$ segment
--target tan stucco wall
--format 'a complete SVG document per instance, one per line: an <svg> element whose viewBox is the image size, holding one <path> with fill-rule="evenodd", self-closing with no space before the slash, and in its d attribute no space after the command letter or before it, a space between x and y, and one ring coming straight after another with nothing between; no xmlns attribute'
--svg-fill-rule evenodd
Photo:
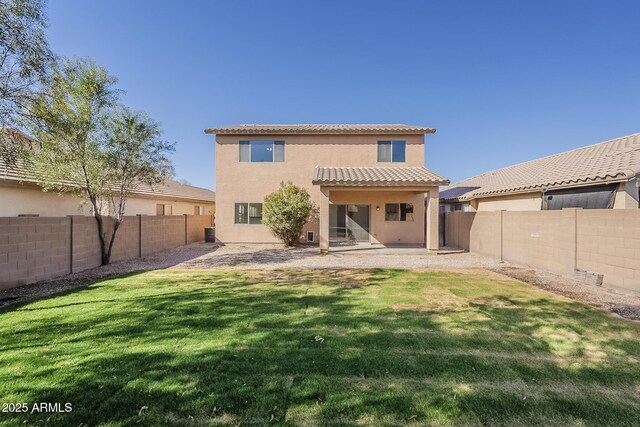
<svg viewBox="0 0 640 427"><path fill-rule="evenodd" d="M221 135L216 137L216 237L225 243L244 242L277 242L264 225L234 224L234 203L239 202L263 202L264 197L278 188L281 181L290 181L308 190L314 203L319 207L321 199L320 187L312 184L315 166L334 167L367 167L380 166L391 167L424 166L424 135L288 135L284 136L270 135L233 136ZM239 163L239 144L240 140L285 140L285 161L281 163ZM381 140L406 140L406 163L377 163L377 142ZM305 231L314 231L317 240L319 227L317 211L313 220L305 227ZM419 202L416 195L414 207L424 212L423 202ZM419 227L418 219L413 224L416 231Z"/></svg>
<svg viewBox="0 0 640 427"><path fill-rule="evenodd" d="M0 289L10 288L41 280L45 280L99 266L101 262L101 253L96 220L91 216L67 216L65 217L0 217ZM182 216L131 216L125 217L116 235L111 260L115 261L143 257L162 250L204 240L204 228L212 226L212 217L208 215L184 215Z"/></svg>
<svg viewBox="0 0 640 427"><path fill-rule="evenodd" d="M499 211L493 212L453 212L445 214L446 243L451 245L518 264L547 270L572 276L576 268L602 274L606 285L640 293L640 209L564 209L563 210L528 212Z"/></svg>
<svg viewBox="0 0 640 427"><path fill-rule="evenodd" d="M637 209L639 205L638 204L638 190L636 186L636 180L620 183L619 187L614 200L614 209Z"/></svg>
<svg viewBox="0 0 640 427"><path fill-rule="evenodd" d="M42 217L58 217L70 215L91 215L91 210L88 204L82 205L81 200L73 195L61 195L55 191L44 192L38 187L29 185L15 184L0 185L0 217L12 217L20 215L38 215ZM176 199L159 199L132 197L127 200L125 215L156 215L156 204L172 204L173 215L194 214L194 205L205 206L205 214L210 215L214 213L214 203L206 204L202 202L188 202Z"/></svg>
<svg viewBox="0 0 640 427"><path fill-rule="evenodd" d="M207 204L200 202L186 202L182 200L174 199L153 199L131 198L127 201L126 210L126 215L156 215L156 204L170 204L172 207L172 215L194 215L195 210L194 209L195 206L204 206L204 215L212 215L214 212L214 204L211 203Z"/></svg>
<svg viewBox="0 0 640 427"><path fill-rule="evenodd" d="M89 215L91 211L88 205L81 206L79 199L70 195L61 195L54 191L44 192L39 188L24 185L10 186L0 185L0 217L12 217L20 215L37 215L45 217L58 217L70 215Z"/></svg>
<svg viewBox="0 0 640 427"><path fill-rule="evenodd" d="M524 211L541 210L542 206L542 197L540 192L530 193L505 196L484 198L473 200L471 204L477 212L488 211L497 211L501 210L520 211Z"/></svg>

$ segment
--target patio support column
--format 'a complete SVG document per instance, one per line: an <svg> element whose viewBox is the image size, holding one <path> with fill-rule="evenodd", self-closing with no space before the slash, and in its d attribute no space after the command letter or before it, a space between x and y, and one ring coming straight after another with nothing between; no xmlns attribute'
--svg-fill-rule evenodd
<svg viewBox="0 0 640 427"><path fill-rule="evenodd" d="M426 239L426 247L428 251L435 251L439 250L439 187L434 187L428 191L428 197L426 217L427 224Z"/></svg>
<svg viewBox="0 0 640 427"><path fill-rule="evenodd" d="M321 253L327 253L329 249L329 200L330 190L325 187L321 187L320 205L319 212L319 244Z"/></svg>

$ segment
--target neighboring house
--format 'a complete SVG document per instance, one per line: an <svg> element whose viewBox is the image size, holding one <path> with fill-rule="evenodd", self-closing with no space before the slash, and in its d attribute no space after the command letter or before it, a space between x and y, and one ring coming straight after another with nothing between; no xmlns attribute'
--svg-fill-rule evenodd
<svg viewBox="0 0 640 427"><path fill-rule="evenodd" d="M588 208L638 209L639 205L640 149L640 134L634 134L485 173L460 182L443 190L440 195L441 211L446 212L457 210L486 211L504 210L519 211L542 210L554 210L571 207Z"/></svg>
<svg viewBox="0 0 640 427"><path fill-rule="evenodd" d="M438 250L438 186L449 184L447 179L424 168L424 136L436 131L426 127L385 124L381 125L367 124L363 125L245 125L207 129L205 133L216 134L216 180L217 184L216 237L224 243L255 242L278 242L262 222L262 204L265 196L278 189L281 182L289 181L308 190L316 208L311 220L305 226L301 241L320 245L321 252L328 251L330 243L350 241L389 245L394 244L422 245L431 250ZM425 192L429 195L425 204Z"/></svg>
<svg viewBox="0 0 640 427"><path fill-rule="evenodd" d="M0 217L27 216L57 217L71 215L92 215L91 206L72 194L60 194L54 191L45 192L37 183L34 174L19 166L7 168L0 158ZM182 184L168 179L165 184L153 187L141 186L128 198L125 210L125 215L213 215L215 208L215 193L207 189ZM31 138L15 130L10 131L18 133L27 140L31 142Z"/></svg>

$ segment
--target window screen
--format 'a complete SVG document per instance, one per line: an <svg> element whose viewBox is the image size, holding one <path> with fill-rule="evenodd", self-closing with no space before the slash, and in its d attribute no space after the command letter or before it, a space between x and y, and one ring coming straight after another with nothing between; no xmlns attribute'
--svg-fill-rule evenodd
<svg viewBox="0 0 640 427"><path fill-rule="evenodd" d="M246 162L267 163L274 162L284 162L285 152L285 141L256 140L254 141L239 141L239 162Z"/></svg>
<svg viewBox="0 0 640 427"><path fill-rule="evenodd" d="M385 221L413 221L413 215L414 209L413 204L409 203L401 203L397 204L385 204Z"/></svg>
<svg viewBox="0 0 640 427"><path fill-rule="evenodd" d="M239 161L242 162L249 162L251 161L250 154L250 142L248 141L240 141L239 146Z"/></svg>
<svg viewBox="0 0 640 427"><path fill-rule="evenodd" d="M386 204L385 207L385 220L388 221L397 221L399 217L399 205L397 204Z"/></svg>
<svg viewBox="0 0 640 427"><path fill-rule="evenodd" d="M551 191L544 193L542 210L559 210L565 208L602 209L612 208L618 183L617 184L602 185Z"/></svg>
<svg viewBox="0 0 640 427"><path fill-rule="evenodd" d="M274 141L274 146L273 144L274 152L273 161L276 162L284 162L285 152L285 145L284 141Z"/></svg>
<svg viewBox="0 0 640 427"><path fill-rule="evenodd" d="M235 224L262 224L262 203L235 203Z"/></svg>
<svg viewBox="0 0 640 427"><path fill-rule="evenodd" d="M261 224L262 222L262 203L250 203L249 206L249 223L252 224Z"/></svg>
<svg viewBox="0 0 640 427"><path fill-rule="evenodd" d="M235 206L235 223L238 224L244 224L248 223L248 204L246 203L236 203Z"/></svg>
<svg viewBox="0 0 640 427"><path fill-rule="evenodd" d="M389 141L381 141L379 142L378 143L378 162L390 162L391 160L391 142Z"/></svg>
<svg viewBox="0 0 640 427"><path fill-rule="evenodd" d="M406 141L378 141L378 162L406 162Z"/></svg>

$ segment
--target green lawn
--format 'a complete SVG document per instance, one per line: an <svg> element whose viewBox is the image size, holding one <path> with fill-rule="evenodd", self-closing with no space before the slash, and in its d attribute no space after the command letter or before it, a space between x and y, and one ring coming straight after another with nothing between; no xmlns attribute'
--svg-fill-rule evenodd
<svg viewBox="0 0 640 427"><path fill-rule="evenodd" d="M153 271L105 281L75 292L0 311L0 402L49 402L72 403L71 414L0 414L0 425L94 425L304 424L309 425L389 424L442 425L640 425L640 325L503 277L483 272L418 272L387 270L355 271L314 271L258 272L216 271Z"/></svg>

